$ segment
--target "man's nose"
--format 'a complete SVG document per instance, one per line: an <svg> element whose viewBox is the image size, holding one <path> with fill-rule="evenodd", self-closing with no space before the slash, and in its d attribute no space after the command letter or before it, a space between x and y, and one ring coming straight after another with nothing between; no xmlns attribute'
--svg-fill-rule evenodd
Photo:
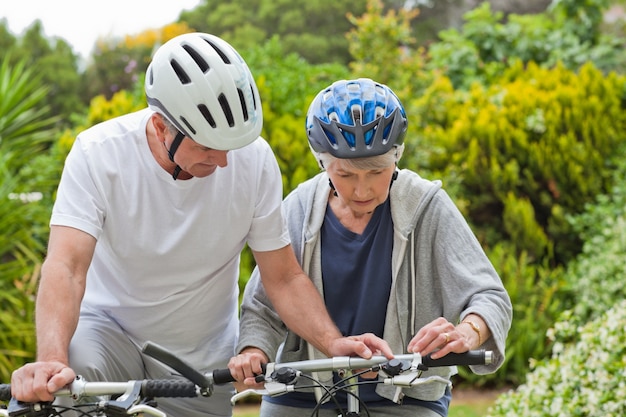
<svg viewBox="0 0 626 417"><path fill-rule="evenodd" d="M219 167L223 167L227 166L228 161L227 157L228 151L217 151L216 149L215 153L214 158L215 156L215 162Z"/></svg>

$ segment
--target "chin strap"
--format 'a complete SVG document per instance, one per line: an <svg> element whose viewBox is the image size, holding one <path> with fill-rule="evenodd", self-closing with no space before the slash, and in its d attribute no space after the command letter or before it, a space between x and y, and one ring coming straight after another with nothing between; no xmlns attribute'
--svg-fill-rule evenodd
<svg viewBox="0 0 626 417"><path fill-rule="evenodd" d="M333 190L333 194L336 198L338 195L335 188L333 183L332 182L332 181L329 177L329 185L332 190Z"/></svg>
<svg viewBox="0 0 626 417"><path fill-rule="evenodd" d="M174 155L181 143L185 136L182 132L178 131L172 143L171 147L167 150L170 160L175 163L174 159ZM176 180L181 171L181 167L177 164L172 175L173 179Z"/></svg>

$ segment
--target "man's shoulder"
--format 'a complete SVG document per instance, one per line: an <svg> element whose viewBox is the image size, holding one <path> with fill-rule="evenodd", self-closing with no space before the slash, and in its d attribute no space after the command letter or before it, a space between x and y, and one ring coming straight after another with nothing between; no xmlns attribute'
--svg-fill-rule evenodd
<svg viewBox="0 0 626 417"><path fill-rule="evenodd" d="M106 138L122 136L139 132L145 132L145 127L148 119L153 112L148 109L144 109L139 111L118 116L98 123L86 129L78 135L79 137L97 141Z"/></svg>

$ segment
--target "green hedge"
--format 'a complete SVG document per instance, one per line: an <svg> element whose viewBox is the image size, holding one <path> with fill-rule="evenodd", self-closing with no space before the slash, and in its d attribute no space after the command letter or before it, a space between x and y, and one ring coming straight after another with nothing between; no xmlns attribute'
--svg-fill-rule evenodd
<svg viewBox="0 0 626 417"><path fill-rule="evenodd" d="M626 332L626 290L624 284L626 280L626 181L624 174L626 167L626 158L615 172L616 185L611 194L599 196L594 204L588 205L584 213L571 220L585 241L583 253L567 267L566 277L572 292L577 297L575 307L563 312L555 326L548 331L547 338L555 342L551 358L531 361L532 371L527 376L525 384L499 398L491 413L491 417L526 416L534 417L573 416L602 417L620 417L626 415Z"/></svg>
<svg viewBox="0 0 626 417"><path fill-rule="evenodd" d="M626 114L623 109L625 78L614 74L605 75L588 63L576 73L559 66L550 70L531 64L524 68L520 64L507 71L499 82L489 87L476 85L468 92L456 90L444 79L437 83L420 99L414 102L412 112L419 115L415 120L421 128L419 142L411 154L428 153L426 166L433 174L442 178L456 191L456 199L489 245L502 240L513 241L518 253L526 251L539 261L546 258L562 263L579 253L581 243L570 239L572 228L566 220L567 215L580 213L585 204L611 189L615 166L614 151L624 139Z"/></svg>
<svg viewBox="0 0 626 417"><path fill-rule="evenodd" d="M626 300L622 300L599 318L581 327L573 326L569 321L560 322L557 328L568 334L572 332L579 333L578 342L569 345L557 344L551 359L533 364L534 370L528 375L526 383L520 386L516 390L500 396L489 413L490 417L524 416L529 417L568 417L572 416L601 417L623 417L626 413L626 375L625 371L626 343Z"/></svg>
<svg viewBox="0 0 626 417"><path fill-rule="evenodd" d="M525 67L520 64L503 73L498 82L488 87L476 84L468 91L455 89L446 77L438 78L422 97L409 101L411 123L417 126L416 138L407 138L407 151L402 163L430 178L441 178L461 210L465 214L500 274L514 304L513 324L507 347L509 356L501 372L479 380L471 375L462 375L474 382L486 383L490 381L516 383L523 381L529 358L547 357L551 344L544 336L562 310L572 307L575 302L561 269L582 250L582 240L569 219L581 213L587 204L594 202L597 195L611 192L620 155L616 152L626 136L623 106L625 78L612 73L604 74L589 63L576 72L557 66L549 70L530 63Z"/></svg>

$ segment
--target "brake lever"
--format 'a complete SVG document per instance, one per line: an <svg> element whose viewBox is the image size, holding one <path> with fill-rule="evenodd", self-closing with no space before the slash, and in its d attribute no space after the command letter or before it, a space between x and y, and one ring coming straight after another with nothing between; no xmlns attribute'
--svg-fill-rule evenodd
<svg viewBox="0 0 626 417"><path fill-rule="evenodd" d="M162 411L155 408L146 404L140 404L133 406L128 410L127 415L151 415L157 417L167 417L166 413L162 412Z"/></svg>
<svg viewBox="0 0 626 417"><path fill-rule="evenodd" d="M241 399L250 396L254 395L261 396L266 395L268 394L266 390L264 389L246 389L246 390L239 392L235 394L231 397L231 404L234 405Z"/></svg>
<svg viewBox="0 0 626 417"><path fill-rule="evenodd" d="M264 383L264 388L260 389L247 389L236 394L231 397L231 404L235 404L239 400L246 397L253 395L262 396L266 395L271 396L276 396L295 391L295 387L293 385L270 381Z"/></svg>

